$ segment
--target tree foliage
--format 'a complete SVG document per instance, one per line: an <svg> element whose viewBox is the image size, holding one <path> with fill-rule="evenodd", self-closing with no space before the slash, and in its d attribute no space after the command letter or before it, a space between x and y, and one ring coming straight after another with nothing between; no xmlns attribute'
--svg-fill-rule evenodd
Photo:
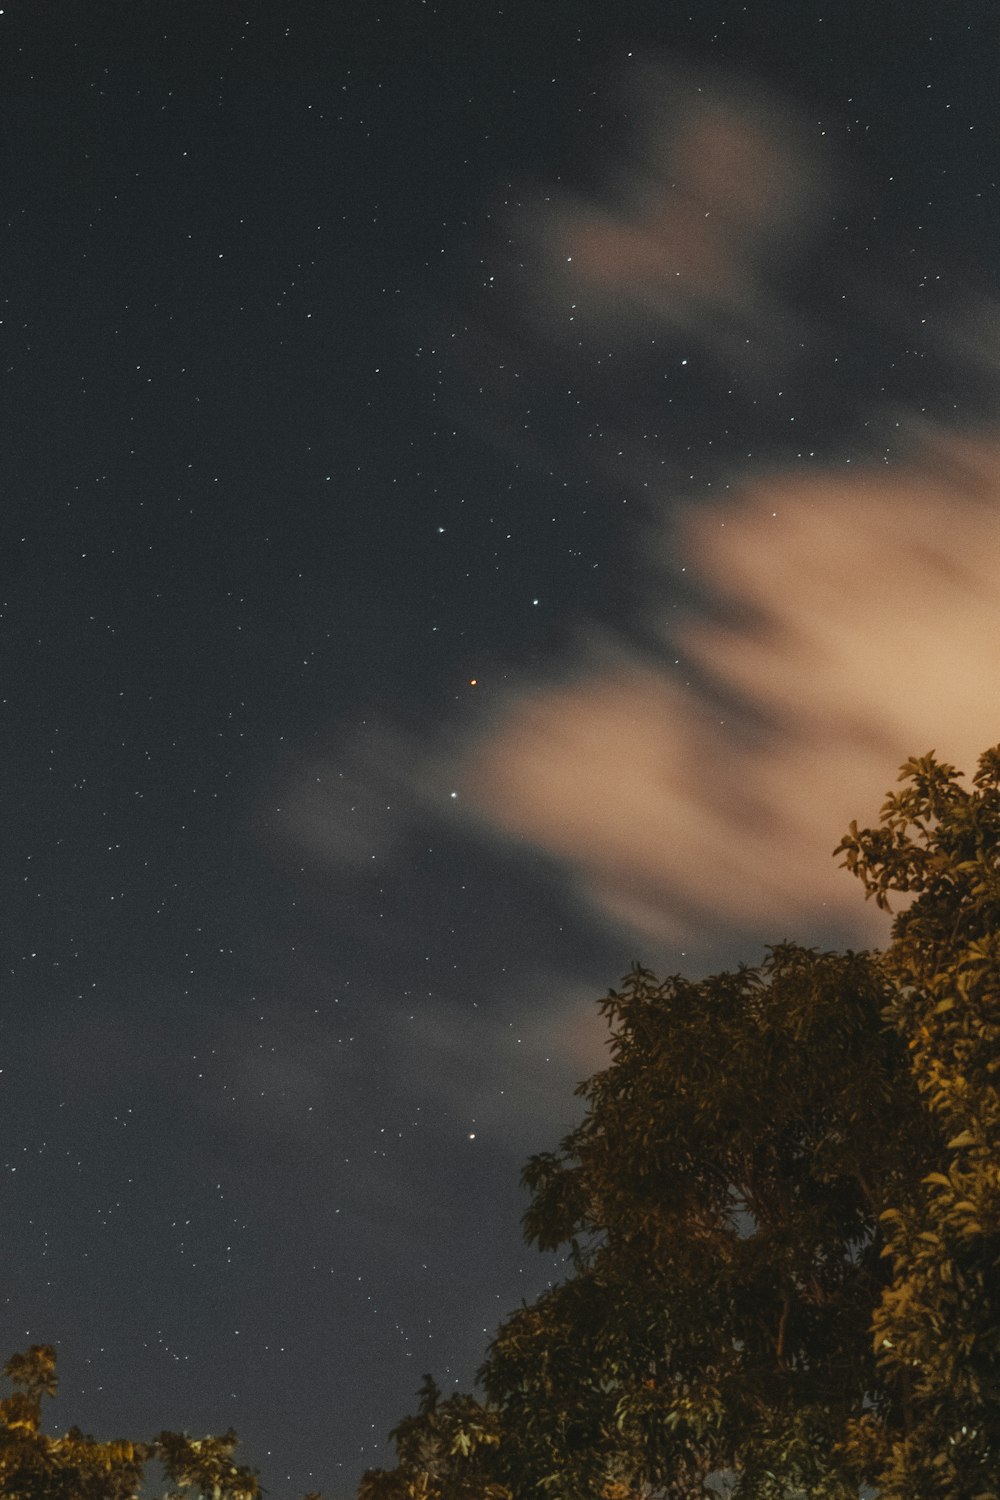
<svg viewBox="0 0 1000 1500"><path fill-rule="evenodd" d="M256 1473L232 1460L238 1438L231 1430L217 1437L194 1438L166 1430L147 1444L123 1440L98 1441L74 1427L61 1437L48 1436L41 1428L41 1398L54 1396L57 1390L56 1355L53 1346L37 1345L8 1359L3 1371L15 1388L13 1394L0 1401L0 1494L7 1500L133 1500L150 1492L142 1485L151 1465L158 1466L167 1484L161 1500L258 1500L262 1493Z"/></svg>
<svg viewBox="0 0 1000 1500"><path fill-rule="evenodd" d="M893 1203L881 1218L893 1271L875 1312L873 1330L882 1383L900 1396L906 1418L902 1428L864 1434L875 1449L885 1496L913 1499L991 1500L1000 1493L1000 747L982 755L971 791L962 786L954 769L929 756L906 763L900 776L908 785L886 801L879 830L853 828L840 846L870 895L885 906L892 892L913 893L912 904L897 916L885 967L893 982L887 1020L906 1047L923 1108L944 1143L911 1202Z"/></svg>
<svg viewBox="0 0 1000 1500"><path fill-rule="evenodd" d="M358 1500L682 1499L724 1484L742 1500L855 1499L866 1484L887 1500L995 1500L1000 1493L1000 843L1000 749L983 756L971 790L932 755L907 762L874 830L853 826L836 851L883 907L898 892L912 902L898 915L885 953L823 953L782 942L757 966L695 982L636 969L601 1004L610 1026L610 1066L579 1086L585 1117L557 1150L532 1157L522 1175L532 1197L523 1225L530 1243L567 1253L567 1278L502 1322L476 1379L483 1395L441 1400L428 1377L419 1411L396 1428L397 1467L365 1475Z"/></svg>
<svg viewBox="0 0 1000 1500"><path fill-rule="evenodd" d="M510 1488L493 1478L488 1460L501 1441L498 1412L484 1407L471 1396L457 1395L441 1401L441 1392L430 1375L426 1375L421 1388L417 1415L405 1418L390 1434L396 1445L400 1465L392 1472L369 1470L362 1479L358 1500L459 1500L511 1500Z"/></svg>

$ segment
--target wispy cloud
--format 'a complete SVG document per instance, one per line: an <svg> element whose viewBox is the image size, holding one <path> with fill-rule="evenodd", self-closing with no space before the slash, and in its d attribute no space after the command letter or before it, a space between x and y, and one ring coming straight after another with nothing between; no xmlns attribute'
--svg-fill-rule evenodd
<svg viewBox="0 0 1000 1500"><path fill-rule="evenodd" d="M627 138L602 156L597 185L588 192L553 192L527 210L508 216L518 253L529 256L525 302L535 333L567 351L577 348L580 331L592 327L618 344L642 341L670 329L686 331L728 368L763 375L794 348L797 320L780 292L782 270L798 254L834 188L833 154L807 133L794 110L740 77L692 73L676 64L633 58L617 82L621 111L633 124Z"/></svg>
<svg viewBox="0 0 1000 1500"><path fill-rule="evenodd" d="M592 1001L607 986L597 977L592 985L567 982L565 976L539 973L523 983L514 1017L507 997L484 995L477 1008L427 1006L408 1019L401 1017L388 1053L389 1065L399 1070L396 1088L403 1094L423 1086L424 1075L434 1077L436 1104L448 1110L463 1130L494 1144L499 1140L518 1158L569 1129L580 1113L572 1094L575 1084L607 1063L607 1029ZM421 1076L414 1080L413 1057L421 1058Z"/></svg>

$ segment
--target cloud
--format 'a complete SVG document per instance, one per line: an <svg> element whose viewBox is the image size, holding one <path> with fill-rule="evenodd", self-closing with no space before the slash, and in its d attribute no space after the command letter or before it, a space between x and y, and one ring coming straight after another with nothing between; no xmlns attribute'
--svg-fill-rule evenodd
<svg viewBox="0 0 1000 1500"><path fill-rule="evenodd" d="M480 1005L427 1005L393 1029L395 1044L389 1048L388 1065L397 1070L396 1091L423 1093L428 1076L434 1078L436 1107L448 1110L464 1131L474 1130L478 1139L503 1145L518 1158L572 1128L582 1111L573 1096L574 1085L608 1063L606 1022L598 1013L593 999L607 988L603 979L567 981L565 977L540 972L518 983L516 1011L511 1011L511 994L482 994ZM416 1074L413 1067L415 1057L421 1061Z"/></svg>
<svg viewBox="0 0 1000 1500"><path fill-rule="evenodd" d="M507 837L526 841L561 861L581 894L600 912L658 938L689 940L709 924L778 939L843 926L864 941L885 937L884 920L862 905L858 885L835 867L830 852L852 817L873 820L900 761L931 748L970 771L979 752L1000 737L997 685L1000 680L1000 444L953 440L924 441L921 455L892 474L881 468L818 477L794 471L746 488L724 506L689 511L681 530L682 555L725 614L726 624L693 613L679 631L661 622L665 655L658 664L621 643L600 658L588 647L566 679L519 694L470 745L456 774L466 807ZM697 686L688 686L666 652L675 645L698 670Z"/></svg>
<svg viewBox="0 0 1000 1500"><path fill-rule="evenodd" d="M329 755L293 756L289 763L276 768L252 812L253 835L277 857L316 860L345 867L363 868L392 850L413 803L411 783L413 768L422 753L412 737L387 721L369 723Z"/></svg>
<svg viewBox="0 0 1000 1500"><path fill-rule="evenodd" d="M803 741L823 739L884 755L909 742L911 749L943 738L960 758L970 758L998 728L994 704L1000 649L996 623L1000 592L1000 449L995 439L976 440L926 436L911 459L892 470L878 468L812 477L794 473L746 490L734 505L689 516L682 544L708 586L757 623L749 630L691 622L680 636L681 647L729 688L763 705L771 718Z"/></svg>
<svg viewBox="0 0 1000 1500"><path fill-rule="evenodd" d="M689 333L730 370L736 360L744 373L762 374L796 347L798 323L781 293L780 279L790 256L799 255L823 205L830 201L835 173L792 109L734 75L714 76L651 60L633 60L618 82L622 112L634 123L628 142L604 158L600 185L587 191L546 193L544 204L508 216L521 263L529 265L520 282L534 334L569 353L588 329L617 342L642 340L671 329Z"/></svg>

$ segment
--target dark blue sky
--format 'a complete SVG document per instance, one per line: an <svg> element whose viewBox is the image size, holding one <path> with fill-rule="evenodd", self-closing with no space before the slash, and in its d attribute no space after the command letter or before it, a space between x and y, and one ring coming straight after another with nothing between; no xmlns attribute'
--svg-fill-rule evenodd
<svg viewBox="0 0 1000 1500"><path fill-rule="evenodd" d="M995 17L989 5L609 4L30 4L9 0L0 17L2 400L0 555L3 876L0 1201L4 1346L55 1341L64 1385L54 1421L108 1435L236 1427L272 1493L347 1499L427 1371L467 1385L497 1319L557 1273L557 1263L520 1247L518 1168L575 1120L572 1088L603 1056L594 1002L638 958L662 970L756 957L765 940L843 941L858 934L839 912L775 932L721 891L714 915L671 869L600 860L570 807L563 830L532 833L517 779L490 804L480 752L537 709L545 726L599 659L626 680L677 670L691 702L736 717L742 747L783 727L671 645L671 623L698 611L733 630L753 625L688 565L674 518L785 465L893 464L893 413L981 434L992 417L996 361L989 342L998 228ZM710 180L709 143L747 141L755 130L793 185L773 212L727 168ZM651 242L652 181L700 290L684 304L665 301L640 263ZM631 249L602 251L578 284L556 264L564 230L603 246L626 225ZM730 225L722 240L689 237L714 212ZM761 193L777 178L751 153ZM580 306L580 339L559 321Z"/></svg>

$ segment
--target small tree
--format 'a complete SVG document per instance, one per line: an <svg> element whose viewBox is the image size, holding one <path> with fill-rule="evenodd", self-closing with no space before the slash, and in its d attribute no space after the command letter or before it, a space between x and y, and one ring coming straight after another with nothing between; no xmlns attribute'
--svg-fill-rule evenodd
<svg viewBox="0 0 1000 1500"><path fill-rule="evenodd" d="M3 1372L15 1387L14 1393L0 1402L0 1494L7 1500L137 1500L149 1464L158 1463L169 1485L161 1500L258 1500L262 1492L255 1471L235 1464L232 1455L238 1442L232 1430L218 1437L193 1438L166 1430L148 1444L122 1440L98 1441L73 1427L62 1437L51 1437L41 1431L41 1398L57 1394L56 1351L49 1345L36 1345L9 1358Z"/></svg>
<svg viewBox="0 0 1000 1500"><path fill-rule="evenodd" d="M492 1478L489 1458L500 1443L499 1413L485 1408L471 1396L455 1395L444 1401L434 1380L427 1374L420 1389L417 1415L403 1419L390 1435L397 1448L399 1463L394 1471L368 1470L361 1481L357 1500L511 1500L510 1489Z"/></svg>
<svg viewBox="0 0 1000 1500"><path fill-rule="evenodd" d="M528 1161L526 1237L543 1249L566 1249L570 1275L501 1325L478 1376L485 1398L453 1397L446 1430L433 1403L396 1428L399 1466L364 1477L361 1500L455 1499L470 1496L687 1500L724 1479L743 1500L857 1499L861 1486L875 1484L884 1500L994 1500L1000 1492L997 1307L1000 1290L1000 1110L997 1105L1000 881L1000 752L988 753L969 792L931 756L902 767L906 790L888 798L878 830L852 828L838 850L883 906L892 891L916 893L885 954L824 954L783 942L758 966L696 982L677 977L661 982L638 966L601 1005L611 1026L611 1065L579 1087L586 1115L558 1150Z"/></svg>

